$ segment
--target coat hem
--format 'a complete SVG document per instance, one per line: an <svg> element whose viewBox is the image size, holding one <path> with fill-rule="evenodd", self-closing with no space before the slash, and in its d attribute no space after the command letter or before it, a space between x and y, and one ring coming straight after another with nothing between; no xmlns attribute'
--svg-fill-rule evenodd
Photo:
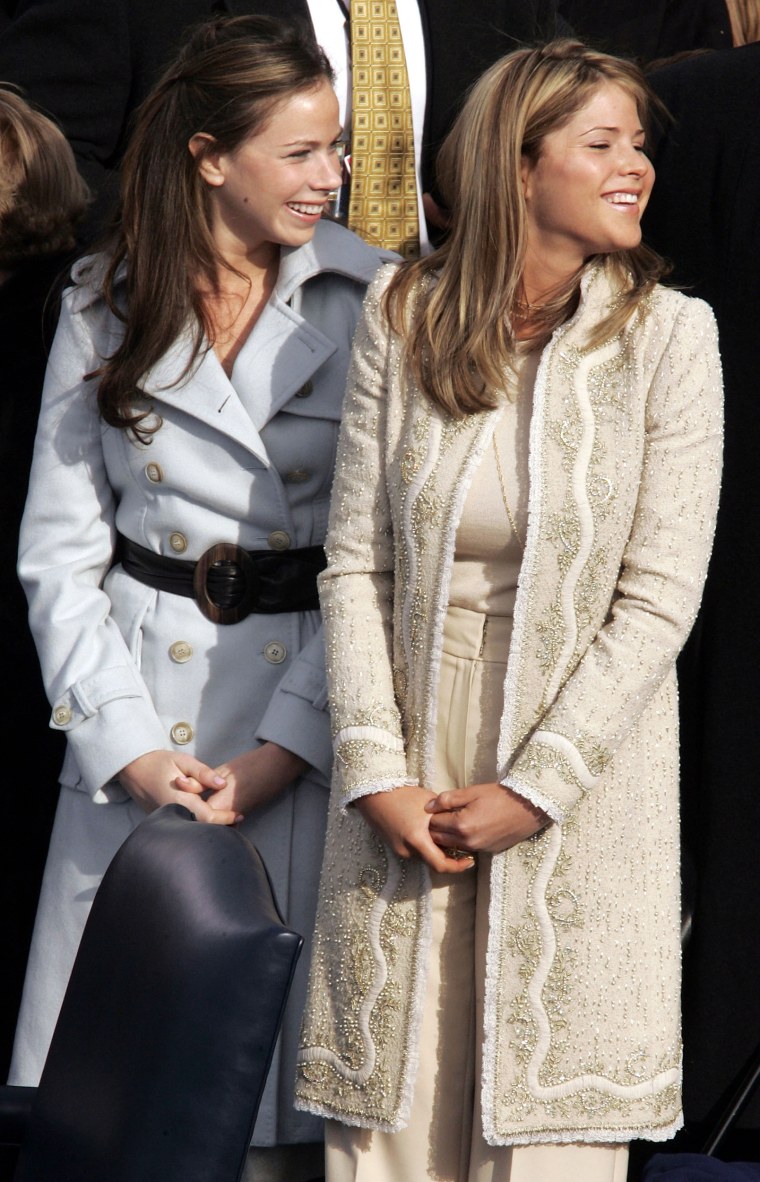
<svg viewBox="0 0 760 1182"><path fill-rule="evenodd" d="M372 1131L391 1133L399 1132L407 1126L400 1120L395 1123L371 1120L370 1118L358 1116L350 1116L344 1113L338 1114L332 1109L326 1106L315 1103L308 1103L296 1097L294 1104L295 1109L329 1120L332 1120L351 1127L362 1128Z"/></svg>
<svg viewBox="0 0 760 1182"><path fill-rule="evenodd" d="M495 1147L546 1144L626 1144L633 1140L642 1140L656 1142L662 1142L672 1139L683 1126L683 1114L679 1113L678 1117L669 1125L662 1127L636 1127L631 1129L609 1128L561 1130L552 1131L543 1129L521 1134L508 1134L501 1138L491 1137L486 1138L487 1143Z"/></svg>
<svg viewBox="0 0 760 1182"><path fill-rule="evenodd" d="M626 1144L634 1140L642 1140L654 1142L664 1142L673 1138L684 1125L682 1111L674 1121L663 1127L637 1127L630 1129L613 1128L557 1130L553 1132L544 1129L522 1134L507 1134L502 1138L490 1137L484 1139L493 1147L547 1144ZM352 1127L387 1133L396 1133L407 1127L407 1122L400 1120L396 1122L374 1121L370 1118L339 1113L327 1106L295 1098L294 1107L299 1110Z"/></svg>

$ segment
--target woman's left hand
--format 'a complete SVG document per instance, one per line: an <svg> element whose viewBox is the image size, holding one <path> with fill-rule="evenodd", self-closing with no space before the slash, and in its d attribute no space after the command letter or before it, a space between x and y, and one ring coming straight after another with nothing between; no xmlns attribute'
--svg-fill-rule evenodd
<svg viewBox="0 0 760 1182"><path fill-rule="evenodd" d="M432 837L442 848L453 848L474 853L481 851L494 854L504 851L534 835L550 823L550 818L541 810L503 785L493 782L470 785L460 789L444 791L427 802L424 809L431 814L430 831Z"/></svg>
<svg viewBox="0 0 760 1182"><path fill-rule="evenodd" d="M235 810L238 814L247 815L276 797L309 766L307 762L292 752L272 742L266 742L260 746L242 753L216 768L215 772L226 779L226 787L219 789L207 802L214 808Z"/></svg>

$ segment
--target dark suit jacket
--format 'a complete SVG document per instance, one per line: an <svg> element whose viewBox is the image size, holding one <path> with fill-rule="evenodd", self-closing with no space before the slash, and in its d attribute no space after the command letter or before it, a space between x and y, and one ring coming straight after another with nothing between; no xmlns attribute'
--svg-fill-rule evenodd
<svg viewBox="0 0 760 1182"><path fill-rule="evenodd" d="M595 48L614 54L634 58L644 65L663 58L697 49L729 49L732 43L729 17L724 0L559 0L559 10L580 37Z"/></svg>
<svg viewBox="0 0 760 1182"><path fill-rule="evenodd" d="M57 785L65 748L64 736L49 729L50 707L44 691L35 645L28 625L26 598L15 573L20 521L24 506L47 356L57 317L57 300L51 293L71 260L56 256L27 263L0 285L0 498L0 667L5 687L4 702L0 717L0 748L4 751L9 772L2 784L2 822L0 826L0 953L0 1077L5 1080L10 1058L15 1017L20 998L37 897L57 799Z"/></svg>
<svg viewBox="0 0 760 1182"><path fill-rule="evenodd" d="M19 0L11 25L0 31L0 79L23 85L28 97L58 119L72 145L82 173L100 197L85 232L102 220L113 186L103 191L119 162L128 137L131 115L174 53L185 29L216 11L265 14L310 22L307 0L110 0ZM497 58L520 43L551 37L556 31L555 0L478 0L470 5L462 0L419 0L425 38L428 97L422 171L425 188L432 187L434 154L470 84Z"/></svg>
<svg viewBox="0 0 760 1182"><path fill-rule="evenodd" d="M682 708L682 797L685 840L697 872L693 935L686 954L684 983L685 1107L687 1121L705 1121L760 1040L760 791L760 614L754 600L760 574L760 484L757 473L760 444L760 380L758 376L758 327L760 320L760 43L683 60L650 74L652 84L676 119L653 155L657 178L643 225L646 240L676 263L672 281L712 304L718 323L725 384L725 447L723 483L715 543L698 624L679 662ZM747 1111L746 1122L760 1128L760 1095Z"/></svg>

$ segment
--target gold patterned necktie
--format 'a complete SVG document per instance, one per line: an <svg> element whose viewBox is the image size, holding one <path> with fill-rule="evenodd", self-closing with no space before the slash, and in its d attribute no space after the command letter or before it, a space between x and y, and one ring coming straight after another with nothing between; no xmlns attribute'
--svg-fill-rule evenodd
<svg viewBox="0 0 760 1182"><path fill-rule="evenodd" d="M406 258L419 257L419 221L410 88L395 0L351 0L350 16L352 79L351 174L348 220L349 227L371 244L396 250Z"/></svg>

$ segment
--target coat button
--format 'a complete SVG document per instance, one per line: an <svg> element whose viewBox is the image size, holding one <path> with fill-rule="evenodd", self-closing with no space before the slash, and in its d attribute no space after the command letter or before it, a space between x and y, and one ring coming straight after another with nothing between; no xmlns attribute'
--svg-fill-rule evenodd
<svg viewBox="0 0 760 1182"><path fill-rule="evenodd" d="M276 641L270 641L265 647L263 651L266 660L273 664L280 664L287 658L287 648L282 642Z"/></svg>
<svg viewBox="0 0 760 1182"><path fill-rule="evenodd" d="M185 641L177 641L172 644L169 649L170 658L177 663L184 663L190 660L193 655L193 650L191 645Z"/></svg>
<svg viewBox="0 0 760 1182"><path fill-rule="evenodd" d="M53 721L59 726L65 726L72 720L72 712L70 708L64 704L55 708L53 712Z"/></svg>
<svg viewBox="0 0 760 1182"><path fill-rule="evenodd" d="M174 724L171 729L170 734L172 741L178 745L184 745L192 741L194 734L192 726L188 722L182 721Z"/></svg>
<svg viewBox="0 0 760 1182"><path fill-rule="evenodd" d="M176 553L182 553L186 551L188 543L186 537L181 532L175 531L170 534L169 539L169 544L172 550Z"/></svg>
<svg viewBox="0 0 760 1182"><path fill-rule="evenodd" d="M282 551L289 549L291 544L290 536L287 532L280 530L275 530L268 537L268 544L273 550Z"/></svg>
<svg viewBox="0 0 760 1182"><path fill-rule="evenodd" d="M309 378L300 389L296 391L294 396L300 398L305 398L311 395L313 391L313 383Z"/></svg>
<svg viewBox="0 0 760 1182"><path fill-rule="evenodd" d="M153 483L160 483L163 479L163 471L160 464L153 462L146 464L145 471L148 480Z"/></svg>
<svg viewBox="0 0 760 1182"><path fill-rule="evenodd" d="M285 483L300 484L310 480L311 472L305 469L297 469L287 473L284 477Z"/></svg>

